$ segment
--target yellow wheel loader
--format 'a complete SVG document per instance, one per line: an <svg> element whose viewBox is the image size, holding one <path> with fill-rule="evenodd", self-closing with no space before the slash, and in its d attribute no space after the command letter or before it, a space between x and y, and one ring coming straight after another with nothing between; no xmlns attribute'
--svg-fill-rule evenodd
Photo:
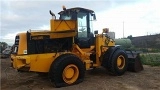
<svg viewBox="0 0 160 90"><path fill-rule="evenodd" d="M136 71L140 71L144 69L139 58L139 54L136 52L123 50L118 46L115 45L115 41L108 36L109 29L105 27L100 35L97 30L93 32L92 22L96 19L95 11L79 7L67 9L63 6L63 10L58 13L61 16L57 20L54 12L50 11L52 18L50 21L50 30L30 30L25 33L20 33L16 35L13 50L12 48L11 61L13 67L19 71L28 71L40 73L48 73L49 79L53 83L55 87L59 87L71 85L79 83L83 81L86 70L89 70L94 68L98 68L102 66L108 70L111 74L116 75L123 75L127 70Z"/></svg>

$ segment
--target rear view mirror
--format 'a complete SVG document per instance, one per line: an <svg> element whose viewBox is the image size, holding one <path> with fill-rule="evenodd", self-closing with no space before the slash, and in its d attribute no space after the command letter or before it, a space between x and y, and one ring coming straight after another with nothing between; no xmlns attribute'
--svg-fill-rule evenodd
<svg viewBox="0 0 160 90"><path fill-rule="evenodd" d="M97 15L93 14L93 19L96 20L96 16Z"/></svg>
<svg viewBox="0 0 160 90"><path fill-rule="evenodd" d="M93 20L96 20L96 16L93 12L91 15L93 18Z"/></svg>

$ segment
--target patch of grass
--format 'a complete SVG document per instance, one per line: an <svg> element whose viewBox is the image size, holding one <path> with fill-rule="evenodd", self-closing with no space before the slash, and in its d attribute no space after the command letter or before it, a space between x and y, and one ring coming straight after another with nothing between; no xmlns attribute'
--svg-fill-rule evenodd
<svg viewBox="0 0 160 90"><path fill-rule="evenodd" d="M144 54L141 54L140 56L141 60L144 65L158 66L160 66L160 53L148 53Z"/></svg>

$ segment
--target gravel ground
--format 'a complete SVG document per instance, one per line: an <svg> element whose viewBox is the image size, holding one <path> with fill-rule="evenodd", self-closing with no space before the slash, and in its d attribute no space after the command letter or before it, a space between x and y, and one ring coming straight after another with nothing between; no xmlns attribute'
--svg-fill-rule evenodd
<svg viewBox="0 0 160 90"><path fill-rule="evenodd" d="M47 77L38 76L36 73L30 72L18 72L14 69L9 67L10 65L10 60L8 59L1 59L1 89L4 90L47 90L160 90L160 67L153 67L144 65L144 71L138 72L139 73L130 72L126 72L124 75L120 76L113 76L109 75L105 69L101 68L93 70L87 71L86 72L85 78L83 82L79 84L71 86L66 87L56 88L52 87L52 85L49 81Z"/></svg>

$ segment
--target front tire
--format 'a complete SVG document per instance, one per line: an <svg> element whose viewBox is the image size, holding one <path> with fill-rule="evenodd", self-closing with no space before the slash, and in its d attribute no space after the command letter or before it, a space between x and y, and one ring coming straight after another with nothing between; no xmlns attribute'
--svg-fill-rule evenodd
<svg viewBox="0 0 160 90"><path fill-rule="evenodd" d="M111 59L109 63L109 71L114 75L118 75L118 76L122 75L126 72L128 65L128 58L126 54L123 50L119 49L117 50L113 53L113 54Z"/></svg>
<svg viewBox="0 0 160 90"><path fill-rule="evenodd" d="M128 65L128 59L127 55L124 50L123 50L119 48L115 49L113 48L109 48L108 50L104 55L102 65L104 67L108 70L110 74L119 76L124 74L126 72Z"/></svg>
<svg viewBox="0 0 160 90"><path fill-rule="evenodd" d="M83 81L85 72L85 68L83 62L76 56L72 54L64 54L62 55L55 59L55 60L51 65L49 73L49 77L51 81L54 85L56 87L60 87L64 86L71 85L79 83Z"/></svg>

